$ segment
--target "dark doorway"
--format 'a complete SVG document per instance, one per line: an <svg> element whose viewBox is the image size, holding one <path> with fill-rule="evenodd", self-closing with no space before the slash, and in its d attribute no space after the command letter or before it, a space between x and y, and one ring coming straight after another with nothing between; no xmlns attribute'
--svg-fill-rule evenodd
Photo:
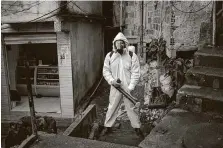
<svg viewBox="0 0 223 148"><path fill-rule="evenodd" d="M219 46L223 46L223 41L222 43L223 39L223 1L216 1L216 22L217 20L216 29L216 45Z"/></svg>
<svg viewBox="0 0 223 148"><path fill-rule="evenodd" d="M120 30L120 28L118 27L112 27L114 26L113 23L113 1L103 1L103 16L107 18L106 19L104 26L104 51L105 55L112 50L112 42L114 38L118 33Z"/></svg>

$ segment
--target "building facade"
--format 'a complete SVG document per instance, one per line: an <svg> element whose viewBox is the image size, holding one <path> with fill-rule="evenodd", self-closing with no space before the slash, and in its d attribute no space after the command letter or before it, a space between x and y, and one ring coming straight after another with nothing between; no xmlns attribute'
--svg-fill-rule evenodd
<svg viewBox="0 0 223 148"><path fill-rule="evenodd" d="M14 2L10 1L2 1L2 44L1 61L2 95L2 112L2 122L5 122L19 119L22 116L29 115L27 92L25 79L26 75L24 63L29 60L32 91L34 98L34 105L38 115L48 115L60 118L73 118L75 110L86 93L93 85L100 76L104 56L103 41L103 31L102 2L78 1L80 2L68 1L18 1ZM20 95L21 99L14 97L14 93Z"/></svg>
<svg viewBox="0 0 223 148"><path fill-rule="evenodd" d="M154 38L158 38L162 35L167 42L167 55L170 57L176 57L176 51L186 51L193 50L206 43L212 43L212 9L213 3L210 1L180 1L176 2L166 1L142 1L123 1L122 4L122 23L124 27L123 32L133 44L139 43L142 30L143 30L143 41L147 43L151 41ZM117 26L120 25L120 2L116 1L114 3L114 11L116 18L112 19ZM171 35L171 19L172 17L174 31ZM171 36L174 38L174 44L171 48L170 40ZM143 24L140 22L143 16ZM175 50L170 50L172 48ZM143 26L143 29L140 27Z"/></svg>

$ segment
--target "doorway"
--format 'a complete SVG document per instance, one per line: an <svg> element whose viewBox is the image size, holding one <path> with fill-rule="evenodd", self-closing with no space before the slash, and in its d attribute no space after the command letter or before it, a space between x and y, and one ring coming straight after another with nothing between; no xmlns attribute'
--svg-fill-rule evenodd
<svg viewBox="0 0 223 148"><path fill-rule="evenodd" d="M43 44L20 44L6 45L7 66L9 81L11 111L20 111L29 112L29 107L28 94L26 82L26 74L27 72L25 66L25 61L29 63L30 74L30 78L32 87L32 93L34 100L35 111L41 113L61 113L60 96L59 77L57 51L57 47L56 43L45 43Z"/></svg>
<svg viewBox="0 0 223 148"><path fill-rule="evenodd" d="M223 1L216 1L216 24L217 22L216 27L216 45L219 46L223 46L223 41L222 43L223 39Z"/></svg>

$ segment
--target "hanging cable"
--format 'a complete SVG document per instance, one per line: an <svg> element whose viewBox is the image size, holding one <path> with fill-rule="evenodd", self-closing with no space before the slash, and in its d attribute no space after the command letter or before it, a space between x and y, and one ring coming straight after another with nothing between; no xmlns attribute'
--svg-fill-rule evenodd
<svg viewBox="0 0 223 148"><path fill-rule="evenodd" d="M9 5L9 7L3 11L7 11L13 6L15 6L13 5L19 1L15 1L13 4Z"/></svg>
<svg viewBox="0 0 223 148"><path fill-rule="evenodd" d="M36 6L39 5L42 3L46 1L39 2L39 3L35 2L35 5L32 5L32 4L34 4L33 2L32 4L29 4L32 5L32 6L29 7L29 8L25 8L25 9L19 11L16 11L16 12L7 15L3 15L3 16L7 16L12 14L17 14L17 13L24 12L24 11L27 11Z"/></svg>
<svg viewBox="0 0 223 148"><path fill-rule="evenodd" d="M183 13L196 13L204 9L211 4L212 1L209 2L209 3L202 8L198 10L194 11L185 11L181 10L175 6L174 2L171 3L174 8Z"/></svg>
<svg viewBox="0 0 223 148"><path fill-rule="evenodd" d="M27 22L23 22L25 23L28 23L37 21L37 20L42 18L56 11L63 7L72 2L72 1L69 2L51 11L50 12L43 15L34 19ZM2 28L1 30L7 29L11 27L4 27L6 28ZM57 15L55 14L51 16L50 17ZM48 16L48 18L49 18L49 17ZM45 19L46 18L44 18L44 19Z"/></svg>
<svg viewBox="0 0 223 148"><path fill-rule="evenodd" d="M67 5L73 1L71 1L59 7L58 8L51 11L50 12L43 15L35 19L29 21L26 23L32 22L44 17L45 16L46 16L54 12Z"/></svg>
<svg viewBox="0 0 223 148"><path fill-rule="evenodd" d="M72 1L73 4L80 10L86 14L88 14L88 12L87 11L83 9L74 2Z"/></svg>

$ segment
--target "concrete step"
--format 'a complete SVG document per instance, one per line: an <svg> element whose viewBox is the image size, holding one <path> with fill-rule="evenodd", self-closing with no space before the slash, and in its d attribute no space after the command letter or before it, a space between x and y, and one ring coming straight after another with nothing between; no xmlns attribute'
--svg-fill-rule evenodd
<svg viewBox="0 0 223 148"><path fill-rule="evenodd" d="M196 52L195 51L194 58L194 65L197 66L213 67L216 68L223 68L223 47L220 47L216 48L206 48L199 50Z"/></svg>
<svg viewBox="0 0 223 148"><path fill-rule="evenodd" d="M181 108L186 109L193 112L202 112L211 111L223 113L223 107L222 109L223 103L223 89L219 89L215 90L213 88L207 87L203 87L191 85L185 85L179 89L177 95L177 103Z"/></svg>
<svg viewBox="0 0 223 148"><path fill-rule="evenodd" d="M223 69L219 68L203 67L196 66L188 70L185 76L186 80L186 84L198 86L209 87L211 87L215 89L223 89Z"/></svg>
<svg viewBox="0 0 223 148"><path fill-rule="evenodd" d="M185 110L179 109L172 109L161 121L158 125L154 127L150 133L139 145L139 147L146 148L202 148L222 148L222 144L223 144L222 140L223 123L215 123L218 122L211 117L203 113L195 113L189 112Z"/></svg>
<svg viewBox="0 0 223 148"><path fill-rule="evenodd" d="M105 142L95 140L91 140L82 138L73 137L61 135L55 135L45 134L41 134L43 135L39 135L39 141L35 142L34 144L29 147L32 148L137 148L137 147L125 145L118 144Z"/></svg>

